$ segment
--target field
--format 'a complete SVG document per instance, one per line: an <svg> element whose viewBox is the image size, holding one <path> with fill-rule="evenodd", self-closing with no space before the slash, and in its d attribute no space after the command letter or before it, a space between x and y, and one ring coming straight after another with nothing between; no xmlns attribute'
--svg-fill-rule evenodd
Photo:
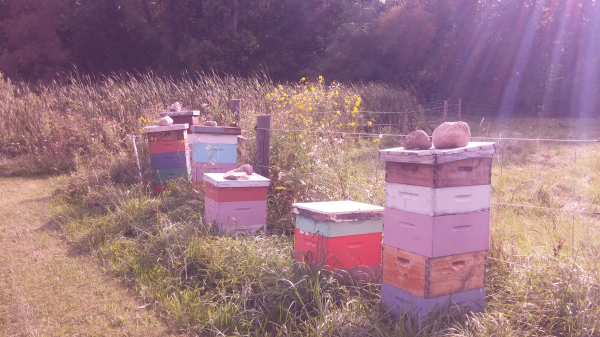
<svg viewBox="0 0 600 337"><path fill-rule="evenodd" d="M392 318L381 305L378 285L341 285L317 266L308 271L296 269L293 260L293 216L289 209L292 202L348 199L382 205L385 195L383 164L378 159L378 149L399 146L400 138L383 117L361 111L415 111L410 127L428 129L437 125L424 122L437 116L428 116L408 93L386 85L325 85L322 79L278 86L261 77L248 80L205 77L199 82L176 82L149 77L140 79L126 78L108 79L98 84L73 79L70 86L59 83L37 92L16 92L14 84L4 83L0 108L3 153L17 159L2 159L0 165L3 175L14 175L69 172L70 176L53 198L55 216L69 242L96 258L99 265L129 285L148 307L162 313L173 332L195 335L426 336L599 336L600 304L600 222L597 215L577 211L600 212L600 155L597 142L550 142L546 138L571 140L600 138L599 120L464 115L473 136L499 142L492 173L491 248L488 257L486 310L483 314L451 315L442 312L423 329L408 317ZM253 158L252 128L256 114L270 112L273 116L271 175L274 187L269 195L268 235L235 239L217 236L203 220L203 198L182 181L157 198L150 194L148 153L141 136L138 140L145 181L139 182L128 134L138 134L167 104L179 99L187 107L202 106L209 117L223 124L231 120L225 105L229 98L243 98L242 127L248 140L238 162L245 163ZM498 203L542 207L536 208L502 205ZM357 132L369 134L358 138Z"/></svg>

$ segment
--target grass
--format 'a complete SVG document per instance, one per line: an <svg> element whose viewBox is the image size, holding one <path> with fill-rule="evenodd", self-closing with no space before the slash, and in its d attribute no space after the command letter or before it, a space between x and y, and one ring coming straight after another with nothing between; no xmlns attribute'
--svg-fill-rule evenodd
<svg viewBox="0 0 600 337"><path fill-rule="evenodd" d="M0 336L51 336L74 335L99 336L127 335L134 336L169 336L168 327L151 311L138 309L139 302L132 293L117 280L102 272L94 261L88 256L70 248L48 214L48 201L52 198L54 183L47 179L17 178L0 178L0 211L4 217L0 224Z"/></svg>
<svg viewBox="0 0 600 337"><path fill-rule="evenodd" d="M268 236L231 238L218 236L203 219L203 198L184 182L174 183L166 193L156 196L150 194L147 148L140 142L144 179L140 183L128 141L118 141L113 149L89 142L89 153L73 151L71 177L54 201L67 240L99 259L101 265L133 288L146 305L162 313L177 331L191 335L332 336L599 336L600 306L600 244L598 216L578 213L497 205L491 206L491 241L487 274L488 304L484 314L452 315L442 312L423 329L408 317L390 318L381 304L378 285L340 284L317 265L307 270L295 267L291 231L295 223L289 207L292 202L349 199L383 205L385 184L383 166L378 160L378 149L399 146L399 137L390 134L398 131L375 125L387 122L359 112L363 110L413 109L415 101L385 85L325 86L320 80L276 85L265 79L221 79L208 76L195 83L146 78L110 78L99 84L77 84L71 87L51 86L48 96L59 97L58 93L77 92L70 107L89 106L92 115L115 121L107 127L117 140L128 133L139 134L140 117L151 119L170 102L178 100L193 108L203 102L206 116L223 124L231 121L225 105L229 98L243 98L242 126L249 141L241 149L240 163L250 162L253 156L252 127L254 115L269 111L273 117L271 175L273 186L268 198ZM489 137L500 144L493 163L492 202L509 203L598 212L600 201L600 156L596 143L570 144L541 141L497 140L492 138L534 138L596 139L600 133L597 120L574 120L515 116L511 118L465 116L474 137ZM414 115L413 128L422 128L423 114ZM355 137L354 132L373 133L372 137ZM118 108L102 110L109 103Z"/></svg>

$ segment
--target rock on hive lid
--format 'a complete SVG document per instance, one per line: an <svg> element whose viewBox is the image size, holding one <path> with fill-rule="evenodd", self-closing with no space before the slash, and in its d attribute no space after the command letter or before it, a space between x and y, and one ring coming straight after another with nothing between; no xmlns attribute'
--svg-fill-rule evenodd
<svg viewBox="0 0 600 337"><path fill-rule="evenodd" d="M437 149L433 148L428 150L408 150L402 147L380 150L379 153L381 161L422 164L438 164L471 158L479 157L492 156L496 150L496 143L492 142L471 142L465 147L446 149Z"/></svg>
<svg viewBox="0 0 600 337"><path fill-rule="evenodd" d="M184 123L186 124L175 124L167 126L148 126L144 128L145 133L160 132L169 131L184 130L188 129L189 125L190 124Z"/></svg>
<svg viewBox="0 0 600 337"><path fill-rule="evenodd" d="M237 127L215 126L211 126L193 125L190 130L193 133L201 133L222 134L237 135L241 135L241 128Z"/></svg>
<svg viewBox="0 0 600 337"><path fill-rule="evenodd" d="M184 111L170 111L160 112L160 116L162 117L167 116L186 116L190 115L195 116L199 116L200 112L201 111L195 110L186 110Z"/></svg>
<svg viewBox="0 0 600 337"><path fill-rule="evenodd" d="M334 222L353 221L383 219L384 215L384 208L379 206L372 205L353 201L347 200L343 201L317 202L307 203L297 203L293 204L293 212L298 215L318 221L325 222L330 221Z"/></svg>

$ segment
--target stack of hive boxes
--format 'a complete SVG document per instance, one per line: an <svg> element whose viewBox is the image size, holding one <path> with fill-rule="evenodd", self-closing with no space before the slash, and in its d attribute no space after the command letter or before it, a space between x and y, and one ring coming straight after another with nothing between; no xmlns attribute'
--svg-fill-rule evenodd
<svg viewBox="0 0 600 337"><path fill-rule="evenodd" d="M215 222L220 231L229 234L254 234L257 230L262 229L266 232L267 214L267 190L270 184L270 180L255 173L250 176L248 180L228 180L224 179L224 173L205 173L203 178L204 182L205 198L205 217L208 223Z"/></svg>
<svg viewBox="0 0 600 337"><path fill-rule="evenodd" d="M399 311L406 312L425 318L433 311L439 309L482 311L485 306L485 272L486 252L489 247L489 230L492 157L495 151L495 143L481 143L471 142L466 147L452 149L408 150L401 148L389 149L380 151L380 159L386 162L386 202L384 223L382 300L393 314L397 315Z"/></svg>
<svg viewBox="0 0 600 337"><path fill-rule="evenodd" d="M383 226L383 207L376 206L352 201L333 201L329 202L297 203L293 204L293 210L296 215L295 244L296 259L309 264L324 265L333 270L344 270L361 279L378 279L381 274L381 245Z"/></svg>
<svg viewBox="0 0 600 337"><path fill-rule="evenodd" d="M237 156L237 136L241 134L241 129L237 127L205 126L192 126L191 131L194 136L192 160L193 171L192 172L192 181L197 185L202 185L203 173L223 173L236 168Z"/></svg>
<svg viewBox="0 0 600 337"><path fill-rule="evenodd" d="M189 128L195 125L199 125L199 116L200 112L197 110L187 110L185 111L171 111L161 112L160 115L162 117L169 116L173 120L173 124L188 124ZM193 134L191 134L189 129L187 129L188 137L188 144L190 145L190 149L193 149L193 145L195 142Z"/></svg>
<svg viewBox="0 0 600 337"><path fill-rule="evenodd" d="M166 187L168 181L182 177L188 179L191 172L189 152L189 148L187 140L187 124L174 124L169 126L149 126L144 129L148 138L154 189L155 193Z"/></svg>

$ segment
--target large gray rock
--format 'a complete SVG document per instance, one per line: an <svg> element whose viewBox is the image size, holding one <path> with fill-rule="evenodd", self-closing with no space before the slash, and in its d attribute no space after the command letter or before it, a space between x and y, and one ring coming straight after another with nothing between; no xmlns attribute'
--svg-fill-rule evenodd
<svg viewBox="0 0 600 337"><path fill-rule="evenodd" d="M181 104L179 102L175 102L169 107L169 111L172 112L177 112L181 111Z"/></svg>
<svg viewBox="0 0 600 337"><path fill-rule="evenodd" d="M426 132L422 130L417 130L410 133L405 137L403 139L401 145L403 147L406 149L427 149L431 148L432 144L429 140L429 138Z"/></svg>
<svg viewBox="0 0 600 337"><path fill-rule="evenodd" d="M173 124L173 121L171 117L167 116L160 118L156 123L156 125L161 126L169 126Z"/></svg>
<svg viewBox="0 0 600 337"><path fill-rule="evenodd" d="M436 128L432 134L432 139L434 147L438 149L451 148L463 147L467 146L471 138L470 129L467 123L460 121L456 122L446 122L442 124L437 128Z"/></svg>
<svg viewBox="0 0 600 337"><path fill-rule="evenodd" d="M213 121L206 121L205 123L204 121L204 126L209 126L213 127L217 126L217 122Z"/></svg>
<svg viewBox="0 0 600 337"><path fill-rule="evenodd" d="M224 174L223 178L229 180L249 180L253 172L253 170L252 166L248 164L245 164L235 169L229 171Z"/></svg>

